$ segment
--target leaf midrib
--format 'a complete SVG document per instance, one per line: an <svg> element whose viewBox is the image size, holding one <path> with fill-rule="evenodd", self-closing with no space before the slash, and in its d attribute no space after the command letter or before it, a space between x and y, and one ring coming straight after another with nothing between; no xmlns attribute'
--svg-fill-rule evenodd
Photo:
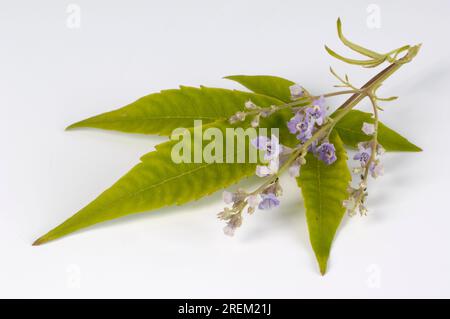
<svg viewBox="0 0 450 319"><path fill-rule="evenodd" d="M164 184L169 182L170 181L195 172L200 170L206 167L218 163L208 163L204 165L182 173L174 176L172 176L159 182L145 187L135 192L130 193L126 196L123 196L115 200L103 205L99 205L101 209L107 208L114 204L115 204L126 199L128 199L136 196L141 193L148 191L148 190Z"/></svg>
<svg viewBox="0 0 450 319"><path fill-rule="evenodd" d="M319 234L322 234L322 227L323 229L322 220L322 212L323 208L322 203L322 197L321 184L320 177L321 179L320 168L320 162L318 161L316 161L317 165L316 164L317 172L318 190L320 200L319 201L319 214L318 212L319 218L319 222L318 226L319 230Z"/></svg>

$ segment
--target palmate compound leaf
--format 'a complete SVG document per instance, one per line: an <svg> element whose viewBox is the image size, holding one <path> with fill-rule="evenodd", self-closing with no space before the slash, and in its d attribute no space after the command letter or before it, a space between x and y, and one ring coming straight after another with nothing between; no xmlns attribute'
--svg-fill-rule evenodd
<svg viewBox="0 0 450 319"><path fill-rule="evenodd" d="M126 106L113 111L107 112L70 125L67 129L72 129L86 127L120 131L130 133L170 135L173 130L180 127L193 127L193 120L202 120L203 124L211 123L215 121L228 118L235 113L244 109L245 102L250 99L257 105L264 107L279 103L277 99L267 96L232 90L202 87L198 88L181 86L180 89L163 90L163 91L145 96Z"/></svg>
<svg viewBox="0 0 450 319"><path fill-rule="evenodd" d="M291 81L280 77L259 75L255 76L236 75L224 77L237 82L255 93L274 97L279 99L286 103L291 101L290 98L289 87L295 83ZM373 123L373 119L370 113L363 112L358 110L351 110L343 119L336 124L335 129L339 134L344 144L351 147L356 147L359 142L368 141L371 137L364 134L361 129L364 122ZM420 152L421 148L415 145L399 134L382 123L379 123L378 139L381 145L388 151L411 152Z"/></svg>
<svg viewBox="0 0 450 319"><path fill-rule="evenodd" d="M351 180L351 174L347 165L347 155L342 142L337 132L333 132L330 137L330 142L333 143L336 149L337 160L331 165L326 164L309 153L306 158L306 164L301 167L300 176L296 179L299 185L304 199L306 210L306 216L311 244L316 256L319 266L321 274L325 274L328 260L333 239L338 228L345 213L345 209L343 205L343 201L348 198L348 187Z"/></svg>
<svg viewBox="0 0 450 319"><path fill-rule="evenodd" d="M254 174L256 164L248 162L248 156L249 136L244 140L235 138L234 151L234 164L227 160L228 153L224 150L222 158L224 163L215 162L187 163L175 163L172 159L172 148L179 141L171 141L158 145L155 151L144 155L139 163L113 185L101 194L92 202L64 222L37 240L33 245L39 245L92 225L131 214L148 211L171 205L180 205L204 197L238 182L242 179ZM189 129L192 148L186 152L193 156L195 145L199 145L192 132L197 128L205 132L209 128L216 128L222 133L223 137L222 141L225 146L226 130L232 126L226 121L218 121L208 125ZM277 127L285 119L281 113L263 120L261 126L267 128ZM204 150L217 140L214 136L209 138L204 136L203 144ZM291 143L284 138L290 135L287 130L280 130L280 140ZM246 160L243 164L236 160L244 153ZM244 123L237 123L235 127L242 125L248 126L248 120ZM269 128L267 133L271 133Z"/></svg>

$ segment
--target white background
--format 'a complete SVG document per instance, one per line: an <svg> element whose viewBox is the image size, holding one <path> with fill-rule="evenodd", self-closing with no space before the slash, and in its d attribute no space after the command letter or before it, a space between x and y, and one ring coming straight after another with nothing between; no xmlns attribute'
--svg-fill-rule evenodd
<svg viewBox="0 0 450 319"><path fill-rule="evenodd" d="M12 1L0 0L0 297L145 297L154 298L265 297L269 298L318 297L450 297L450 214L448 195L449 119L450 49L448 42L450 1L375 1L375 10L380 10L380 29L367 24L369 1L205 1L75 1L81 9L81 26L74 29L67 26L69 1ZM386 104L382 120L422 147L425 152L412 154L389 154L385 156L386 176L370 183L369 216L346 218L334 243L327 276L320 276L308 240L303 204L293 181L286 179L282 206L276 210L259 212L247 218L234 239L222 234L223 224L214 217L222 207L219 194L192 204L128 217L101 225L40 247L31 247L32 241L80 209L135 164L141 156L164 138L91 130L64 132L65 126L86 117L122 106L146 94L182 84L240 88L237 84L220 79L227 74L273 74L295 80L316 93L328 91L335 82L327 70L332 64L338 72L348 72L356 85L361 84L375 72L345 65L329 57L322 48L325 43L348 55L336 37L335 22L338 15L343 18L345 32L352 39L377 50L387 51L405 44L424 43L420 56L385 83L384 95L401 95L398 101Z"/></svg>

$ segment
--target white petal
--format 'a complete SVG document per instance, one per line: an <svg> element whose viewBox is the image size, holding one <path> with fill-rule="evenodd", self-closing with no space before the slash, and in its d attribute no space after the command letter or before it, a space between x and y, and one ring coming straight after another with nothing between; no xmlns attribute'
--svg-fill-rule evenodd
<svg viewBox="0 0 450 319"><path fill-rule="evenodd" d="M362 127L362 131L367 135L373 135L375 131L375 125L373 124L368 123L364 122Z"/></svg>
<svg viewBox="0 0 450 319"><path fill-rule="evenodd" d="M290 93L293 98L297 98L302 96L303 94L303 88L299 84L295 84L289 87Z"/></svg>
<svg viewBox="0 0 450 319"><path fill-rule="evenodd" d="M258 165L256 168L256 175L260 177L264 177L270 175L271 173L271 172L268 166L264 166Z"/></svg>
<svg viewBox="0 0 450 319"><path fill-rule="evenodd" d="M279 158L277 157L278 158L271 159L268 166L270 173L273 174L277 173L279 168Z"/></svg>
<svg viewBox="0 0 450 319"><path fill-rule="evenodd" d="M235 228L230 225L226 225L223 229L224 234L231 237L233 236L235 232Z"/></svg>
<svg viewBox="0 0 450 319"><path fill-rule="evenodd" d="M348 200L344 200L343 202L343 206L348 209L350 210L354 209L354 208L356 204L354 197L350 197Z"/></svg>
<svg viewBox="0 0 450 319"><path fill-rule="evenodd" d="M226 191L224 191L222 195L223 201L227 204L231 204L233 201L233 193Z"/></svg>
<svg viewBox="0 0 450 319"><path fill-rule="evenodd" d="M256 195L250 195L247 200L249 206L254 208L254 207L258 206L258 205L260 201L260 197L257 193Z"/></svg>

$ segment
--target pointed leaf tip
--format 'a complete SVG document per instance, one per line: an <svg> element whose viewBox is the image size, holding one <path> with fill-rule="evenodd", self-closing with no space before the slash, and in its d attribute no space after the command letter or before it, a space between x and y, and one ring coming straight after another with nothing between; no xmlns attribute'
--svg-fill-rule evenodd
<svg viewBox="0 0 450 319"><path fill-rule="evenodd" d="M297 181L303 195L306 212L306 217L311 245L315 254L321 275L325 274L332 244L335 235L345 213L345 207L341 204L348 196L347 188L351 180L351 174L348 168L347 163L348 156L341 140L336 132L332 132L330 136L330 143L334 144L336 151L337 160L331 165L327 165L311 154L306 155L306 163L302 167Z"/></svg>
<svg viewBox="0 0 450 319"><path fill-rule="evenodd" d="M370 123L374 122L371 114L357 110L353 110L347 115L336 125L335 130L338 131L341 138L345 144L356 148L359 142L367 141L371 139L360 130L364 122ZM379 125L378 139L381 145L388 151L411 152L421 152L422 149L409 141L401 135L380 122Z"/></svg>
<svg viewBox="0 0 450 319"><path fill-rule="evenodd" d="M64 129L65 131L69 131L73 129L77 128L77 123L79 122L75 123L74 123L68 126Z"/></svg>
<svg viewBox="0 0 450 319"><path fill-rule="evenodd" d="M47 242L44 238L45 237L41 237L39 238L33 242L32 246L38 246L43 244Z"/></svg>
<svg viewBox="0 0 450 319"><path fill-rule="evenodd" d="M252 99L256 104L267 105L278 103L274 98L254 94L246 92L216 88L179 86L179 89L171 89L147 95L121 108L93 116L69 125L66 130L82 128L92 128L117 131L129 133L154 134L170 136L174 129L182 127L191 128L194 120L201 119L205 125L218 120L228 118L237 112L243 110L245 101Z"/></svg>
<svg viewBox="0 0 450 319"><path fill-rule="evenodd" d="M323 277L326 273L327 267L327 263L325 260L325 263L321 264L319 264L320 272L320 273Z"/></svg>

